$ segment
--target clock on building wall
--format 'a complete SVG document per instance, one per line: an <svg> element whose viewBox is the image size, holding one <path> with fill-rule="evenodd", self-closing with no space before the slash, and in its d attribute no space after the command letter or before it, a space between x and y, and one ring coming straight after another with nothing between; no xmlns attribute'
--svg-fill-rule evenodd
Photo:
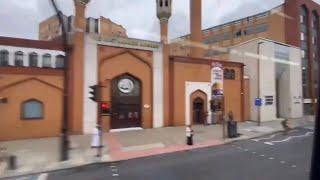
<svg viewBox="0 0 320 180"><path fill-rule="evenodd" d="M132 92L134 88L134 84L133 81L127 78L122 78L124 79L119 80L118 85L118 89L123 93L127 94Z"/></svg>

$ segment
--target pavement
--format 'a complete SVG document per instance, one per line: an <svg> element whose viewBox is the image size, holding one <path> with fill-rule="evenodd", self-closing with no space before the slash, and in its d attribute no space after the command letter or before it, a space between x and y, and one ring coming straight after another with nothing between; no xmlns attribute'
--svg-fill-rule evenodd
<svg viewBox="0 0 320 180"><path fill-rule="evenodd" d="M63 170L18 177L11 179L22 180L40 179L43 180L69 180L106 179L115 180L120 179L124 180L128 179L133 180L149 179L156 180L178 180L176 179L191 180L197 179L200 180L250 180L272 180L276 179L287 180L305 180L309 179L312 146L313 130L305 126L293 130L286 135L282 133L275 133L257 138L238 141L216 146L166 154L133 159L129 160L98 164L94 164Z"/></svg>
<svg viewBox="0 0 320 180"><path fill-rule="evenodd" d="M1 142L0 147L5 147L9 153L17 156L18 170L6 170L6 163L0 163L0 178L19 176L28 174L45 172L71 168L90 164L110 162L116 162L124 160L139 158L149 156L194 150L201 148L216 146L237 141L254 138L274 133L283 130L279 121L262 122L262 125L258 127L255 122L246 122L238 124L238 130L241 136L233 139L223 138L222 125L216 125L202 126L204 125L193 126L194 132L194 146L189 146L185 145L185 127L171 127L152 129L106 133L104 135L104 143L103 156L99 158L95 157L96 153L96 149L91 149L90 145L92 136L88 135L70 137L71 146L70 153L70 160L62 162L59 161L59 152L60 138L54 138L37 139ZM296 119L290 120L291 126L296 127L306 127L312 130L313 122L313 117L306 117L302 119Z"/></svg>

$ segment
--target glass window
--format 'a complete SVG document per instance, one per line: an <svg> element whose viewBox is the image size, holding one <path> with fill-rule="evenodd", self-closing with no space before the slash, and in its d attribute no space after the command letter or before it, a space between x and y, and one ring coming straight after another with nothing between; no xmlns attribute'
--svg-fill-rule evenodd
<svg viewBox="0 0 320 180"><path fill-rule="evenodd" d="M42 119L43 117L43 103L37 100L28 100L22 104L22 119Z"/></svg>
<svg viewBox="0 0 320 180"><path fill-rule="evenodd" d="M314 44L315 46L316 42L316 38L314 37L312 37L312 44Z"/></svg>
<svg viewBox="0 0 320 180"><path fill-rule="evenodd" d="M15 66L23 66L23 52L19 51L15 53L15 61L14 62Z"/></svg>
<svg viewBox="0 0 320 180"><path fill-rule="evenodd" d="M306 33L302 32L300 34L300 40L305 41L306 41Z"/></svg>
<svg viewBox="0 0 320 180"><path fill-rule="evenodd" d="M304 16L302 15L300 15L300 23L303 24L304 22Z"/></svg>
<svg viewBox="0 0 320 180"><path fill-rule="evenodd" d="M225 32L223 35L223 40L230 40L231 39L231 35L230 32Z"/></svg>
<svg viewBox="0 0 320 180"><path fill-rule="evenodd" d="M306 33L307 33L307 26L305 24L301 24L300 27L300 31Z"/></svg>
<svg viewBox="0 0 320 180"><path fill-rule="evenodd" d="M312 23L312 27L315 29L319 28L318 27L319 18L317 12L315 11L311 14L313 14L312 20L313 22Z"/></svg>
<svg viewBox="0 0 320 180"><path fill-rule="evenodd" d="M95 33L99 33L99 19L95 19Z"/></svg>
<svg viewBox="0 0 320 180"><path fill-rule="evenodd" d="M29 55L29 66L32 67L38 67L38 57L37 53L32 53L30 54Z"/></svg>
<svg viewBox="0 0 320 180"><path fill-rule="evenodd" d="M301 50L301 56L303 59L306 58L306 51L305 50Z"/></svg>
<svg viewBox="0 0 320 180"><path fill-rule="evenodd" d="M241 37L242 33L242 31L240 30L236 30L234 36L236 38Z"/></svg>
<svg viewBox="0 0 320 180"><path fill-rule="evenodd" d="M301 41L301 49L306 50L308 49L307 41Z"/></svg>
<svg viewBox="0 0 320 180"><path fill-rule="evenodd" d="M249 35L254 34L254 28L251 26L247 27L244 31L245 36L246 35Z"/></svg>
<svg viewBox="0 0 320 180"><path fill-rule="evenodd" d="M49 54L44 54L43 57L43 63L42 67L48 68L52 67L51 64L51 55Z"/></svg>
<svg viewBox="0 0 320 180"><path fill-rule="evenodd" d="M224 79L234 80L235 78L235 71L232 69L224 69Z"/></svg>
<svg viewBox="0 0 320 180"><path fill-rule="evenodd" d="M64 68L64 56L63 55L60 55L56 56L56 63L55 64L56 68Z"/></svg>
<svg viewBox="0 0 320 180"><path fill-rule="evenodd" d="M256 31L257 33L261 33L267 31L268 27L268 24L261 24L257 25Z"/></svg>
<svg viewBox="0 0 320 180"><path fill-rule="evenodd" d="M8 66L9 64L9 52L6 50L1 50L0 53L0 66Z"/></svg>

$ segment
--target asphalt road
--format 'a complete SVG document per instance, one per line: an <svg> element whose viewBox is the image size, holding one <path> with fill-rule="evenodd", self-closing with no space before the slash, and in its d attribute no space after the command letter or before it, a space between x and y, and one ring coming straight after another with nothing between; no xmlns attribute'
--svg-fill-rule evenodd
<svg viewBox="0 0 320 180"><path fill-rule="evenodd" d="M281 134L275 134L251 140L240 141L229 144L214 147L150 157L131 160L114 163L92 165L71 169L36 175L17 178L26 180L30 179L67 180L129 180L174 180L178 179L185 180L264 180L307 180L309 176L309 172L312 144L312 130L301 128L285 136Z"/></svg>

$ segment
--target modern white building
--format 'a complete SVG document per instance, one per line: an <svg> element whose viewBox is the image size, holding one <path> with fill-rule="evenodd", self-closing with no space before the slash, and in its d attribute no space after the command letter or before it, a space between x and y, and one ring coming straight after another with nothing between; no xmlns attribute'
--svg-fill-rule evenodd
<svg viewBox="0 0 320 180"><path fill-rule="evenodd" d="M245 64L244 75L249 78L250 104L250 119L257 122L259 115L259 110L260 113L261 122L286 118L299 118L303 116L302 80L301 57L301 52L300 48L262 38L258 38L230 47L230 60L241 62ZM260 108L255 105L255 98L262 98L262 105Z"/></svg>

